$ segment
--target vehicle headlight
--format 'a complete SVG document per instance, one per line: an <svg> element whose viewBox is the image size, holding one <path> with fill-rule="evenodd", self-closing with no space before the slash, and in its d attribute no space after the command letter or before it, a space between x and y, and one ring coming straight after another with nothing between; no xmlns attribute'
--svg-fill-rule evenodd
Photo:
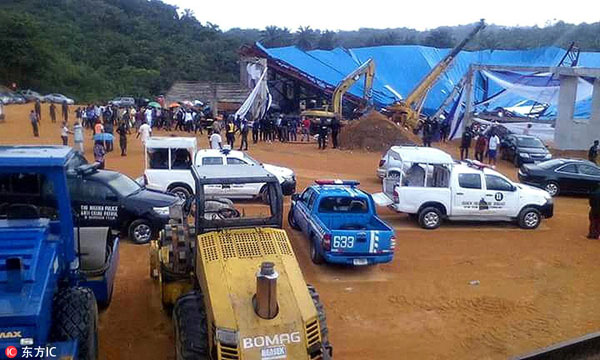
<svg viewBox="0 0 600 360"><path fill-rule="evenodd" d="M235 331L227 329L218 328L216 331L216 337L219 342L226 345L233 346L237 346L238 342L238 335L237 331Z"/></svg>
<svg viewBox="0 0 600 360"><path fill-rule="evenodd" d="M545 159L551 159L552 158L552 154L546 154L544 158Z"/></svg>
<svg viewBox="0 0 600 360"><path fill-rule="evenodd" d="M167 206L165 207L153 207L153 211L159 215L164 216L169 216L169 207Z"/></svg>
<svg viewBox="0 0 600 360"><path fill-rule="evenodd" d="M527 153L520 153L519 156L523 158L530 158L530 155Z"/></svg>

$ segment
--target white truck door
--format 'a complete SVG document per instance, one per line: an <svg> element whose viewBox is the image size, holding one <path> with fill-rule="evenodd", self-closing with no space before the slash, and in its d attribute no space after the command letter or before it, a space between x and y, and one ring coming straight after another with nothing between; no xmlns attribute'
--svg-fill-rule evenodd
<svg viewBox="0 0 600 360"><path fill-rule="evenodd" d="M485 175L486 191L485 190L486 199L490 204L491 215L508 216L515 216L518 210L519 200L517 189L518 188L505 179L499 176L488 174Z"/></svg>
<svg viewBox="0 0 600 360"><path fill-rule="evenodd" d="M482 185L482 178L480 173L457 173L457 181L454 182L452 188L453 195L452 210L450 216L469 216L486 213L489 207L489 206L485 200L485 192Z"/></svg>

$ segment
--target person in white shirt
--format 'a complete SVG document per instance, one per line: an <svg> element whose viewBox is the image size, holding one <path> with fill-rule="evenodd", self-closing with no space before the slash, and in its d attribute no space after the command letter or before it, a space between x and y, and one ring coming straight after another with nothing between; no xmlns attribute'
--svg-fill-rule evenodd
<svg viewBox="0 0 600 360"><path fill-rule="evenodd" d="M218 132L214 132L210 135L209 140L211 147L211 149L221 149L222 147L222 139L219 133Z"/></svg>
<svg viewBox="0 0 600 360"><path fill-rule="evenodd" d="M146 122L151 129L152 125L152 120L153 122L152 115L152 110L151 108L147 108L145 114Z"/></svg>
<svg viewBox="0 0 600 360"><path fill-rule="evenodd" d="M136 136L136 138L137 138L141 137L141 141L144 148L147 140L150 136L152 132L151 128L145 121L140 127Z"/></svg>
<svg viewBox="0 0 600 360"><path fill-rule="evenodd" d="M523 132L524 135L530 135L531 127L532 129L532 124L530 123L531 124L527 124L527 125Z"/></svg>
<svg viewBox="0 0 600 360"><path fill-rule="evenodd" d="M488 151L488 158L489 164L493 164L495 166L497 162L496 158L497 156L497 152L500 141L500 139L497 134L494 133L490 138L489 140Z"/></svg>

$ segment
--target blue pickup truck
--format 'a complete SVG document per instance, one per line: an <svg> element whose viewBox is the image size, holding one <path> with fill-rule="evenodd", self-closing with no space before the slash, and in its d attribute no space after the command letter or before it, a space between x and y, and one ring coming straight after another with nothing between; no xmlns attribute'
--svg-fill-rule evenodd
<svg viewBox="0 0 600 360"><path fill-rule="evenodd" d="M310 242L310 252L312 261L317 264L321 264L325 262L352 265L366 265L390 262L393 258L396 240L393 229L377 216L374 202L371 195L357 188L360 182L354 181L328 180L317 180L315 185L310 186L301 194L293 194L292 203L288 218L289 223L292 228L302 231Z"/></svg>

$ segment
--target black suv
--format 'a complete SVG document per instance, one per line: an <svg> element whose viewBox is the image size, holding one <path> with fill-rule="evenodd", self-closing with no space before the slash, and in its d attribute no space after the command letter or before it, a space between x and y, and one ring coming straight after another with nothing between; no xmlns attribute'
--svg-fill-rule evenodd
<svg viewBox="0 0 600 360"><path fill-rule="evenodd" d="M542 141L536 137L527 135L521 135L509 134L502 139L501 144L501 157L505 160L512 161L515 166L518 167L525 163L533 163L550 160L553 157Z"/></svg>

